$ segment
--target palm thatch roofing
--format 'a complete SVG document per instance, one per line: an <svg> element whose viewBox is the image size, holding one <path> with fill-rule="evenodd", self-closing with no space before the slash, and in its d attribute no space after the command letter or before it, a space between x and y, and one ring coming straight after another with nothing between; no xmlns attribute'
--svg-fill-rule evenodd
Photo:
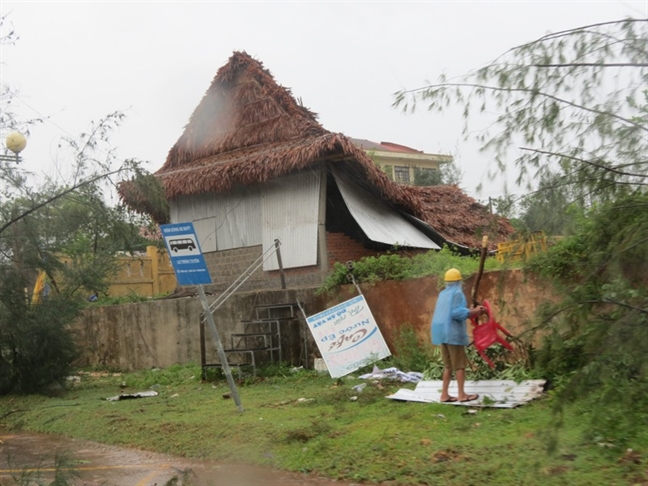
<svg viewBox="0 0 648 486"><path fill-rule="evenodd" d="M396 184L344 135L327 131L318 123L316 115L296 100L289 89L278 84L262 63L243 52L234 52L226 64L219 69L209 88L193 113L181 136L169 152L165 164L153 175L160 182L168 201L176 197L211 192L226 192L237 186L258 184L305 169L318 163L339 164L352 174L357 182L398 209L405 211L428 223L449 240L474 248L480 245L479 228L496 226L496 235L502 235L510 233L510 225L488 215L471 199L456 188L428 191ZM120 194L123 200L134 209L150 214L159 222L165 222L165 211L156 210L137 183L125 183L120 186ZM444 194L452 198L452 203L433 195ZM460 226L451 228L447 225L456 223ZM457 216L457 212L463 213L463 218Z"/></svg>

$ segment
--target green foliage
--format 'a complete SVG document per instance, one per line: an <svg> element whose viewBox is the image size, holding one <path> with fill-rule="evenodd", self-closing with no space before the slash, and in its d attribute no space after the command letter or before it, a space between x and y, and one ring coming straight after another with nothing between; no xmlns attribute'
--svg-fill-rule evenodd
<svg viewBox="0 0 648 486"><path fill-rule="evenodd" d="M16 391L31 393L51 391L52 386L64 387L66 378L70 372L71 364L78 354L72 333L67 327L80 313L83 304L78 300L54 295L38 304L31 304L24 295L25 281L12 269L2 269L0 281L0 366L3 372L0 376L0 394Z"/></svg>
<svg viewBox="0 0 648 486"><path fill-rule="evenodd" d="M417 186L431 186L443 184L441 171L437 169L423 168L414 168L414 177L413 184Z"/></svg>
<svg viewBox="0 0 648 486"><path fill-rule="evenodd" d="M411 257L394 254L387 254L376 257L365 257L353 263L352 275L357 283L373 283L385 280L399 280L429 276L439 276L441 285L443 281L443 276L450 267L459 269L463 277L467 278L479 269L479 258L461 256L451 251L447 246L439 251L430 251L424 254L418 254ZM351 283L348 267L340 263L336 263L327 279L318 290L318 293L330 292L339 286ZM498 269L498 264L495 258L486 258L485 270Z"/></svg>
<svg viewBox="0 0 648 486"><path fill-rule="evenodd" d="M512 353L498 344L487 349L485 353L494 364L496 368L492 368L482 358L473 346L467 346L466 352L469 363L466 373L466 380L511 380L519 382L540 377L530 367L528 359L525 352ZM424 380L441 380L444 368L440 348L435 347L424 373Z"/></svg>
<svg viewBox="0 0 648 486"><path fill-rule="evenodd" d="M533 259L529 267L546 278L551 278L562 292L563 299L554 305L545 307L540 315L539 329L544 335L544 344L537 354L537 366L546 376L562 384L557 393L559 408L566 403L577 400L585 401L590 407L590 436L603 435L624 443L636 434L637 427L648 427L648 314L648 292L646 285L648 242L648 196L640 192L619 198L616 203L607 203L591 211L581 225L578 234L559 243L548 252Z"/></svg>
<svg viewBox="0 0 648 486"><path fill-rule="evenodd" d="M167 368L160 369L156 368L149 370L140 371L128 374L123 380L126 386L135 389L147 389L152 387L169 386L176 386L188 383L195 383L199 381L201 376L201 371L200 366L192 364L193 365L173 365Z"/></svg>
<svg viewBox="0 0 648 486"><path fill-rule="evenodd" d="M390 359L391 365L403 371L407 372L412 371L423 372L432 358L433 348L429 340L421 341L416 333L414 328L408 323L403 323L399 328L394 341L394 354Z"/></svg>

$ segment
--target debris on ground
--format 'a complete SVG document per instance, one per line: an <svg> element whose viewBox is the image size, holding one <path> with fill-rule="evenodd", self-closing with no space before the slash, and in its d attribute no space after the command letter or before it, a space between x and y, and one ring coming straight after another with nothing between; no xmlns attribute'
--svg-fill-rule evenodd
<svg viewBox="0 0 648 486"><path fill-rule="evenodd" d="M130 399L136 399L140 398L153 397L159 394L155 391L152 390L130 394L122 394L112 397L106 398L105 401L118 401Z"/></svg>
<svg viewBox="0 0 648 486"><path fill-rule="evenodd" d="M372 372L370 373L359 376L359 379L389 379L403 382L418 383L423 379L423 373L417 372L404 372L395 367L387 368L382 370L375 366L374 365Z"/></svg>

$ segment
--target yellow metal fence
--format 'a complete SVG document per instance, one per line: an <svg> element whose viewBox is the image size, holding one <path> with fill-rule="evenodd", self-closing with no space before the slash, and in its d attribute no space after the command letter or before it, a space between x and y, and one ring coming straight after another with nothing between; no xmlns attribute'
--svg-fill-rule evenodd
<svg viewBox="0 0 648 486"><path fill-rule="evenodd" d="M112 296L134 295L145 296L153 296L171 292L178 286L168 254L164 249L160 250L154 246L147 246L146 255L138 256L125 256L119 257L119 269L111 279L108 294Z"/></svg>
<svg viewBox="0 0 648 486"><path fill-rule="evenodd" d="M540 233L536 233L526 238L522 238L502 243L498 243L497 256L498 262L526 260L531 255L542 251L546 251L547 247L547 236L542 232Z"/></svg>

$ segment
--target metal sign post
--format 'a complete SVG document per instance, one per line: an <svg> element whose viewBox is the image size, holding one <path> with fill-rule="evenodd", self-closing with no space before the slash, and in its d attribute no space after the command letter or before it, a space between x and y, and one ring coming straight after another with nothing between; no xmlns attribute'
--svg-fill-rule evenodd
<svg viewBox="0 0 648 486"><path fill-rule="evenodd" d="M228 363L213 317L202 285L198 285L198 290L199 296L207 323L212 335L217 352L231 392L236 405L240 412L244 412L232 374L231 369Z"/></svg>
<svg viewBox="0 0 648 486"><path fill-rule="evenodd" d="M179 284L180 285L197 285L199 296L206 320L210 329L215 346L233 398L239 410L243 413L243 410L238 393L225 352L223 347L202 285L212 283L204 258L201 251L196 233L192 222L159 225Z"/></svg>

